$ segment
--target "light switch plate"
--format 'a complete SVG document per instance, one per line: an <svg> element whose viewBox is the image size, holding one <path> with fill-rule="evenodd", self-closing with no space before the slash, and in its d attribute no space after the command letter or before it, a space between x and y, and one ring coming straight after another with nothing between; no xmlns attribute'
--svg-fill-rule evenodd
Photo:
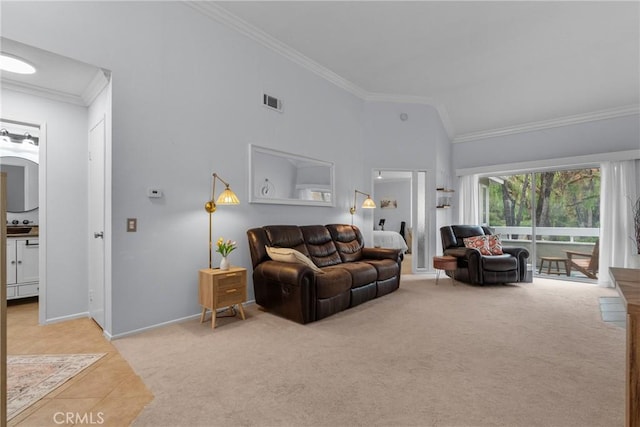
<svg viewBox="0 0 640 427"><path fill-rule="evenodd" d="M137 230L137 218L128 218L127 221L127 232L136 232Z"/></svg>

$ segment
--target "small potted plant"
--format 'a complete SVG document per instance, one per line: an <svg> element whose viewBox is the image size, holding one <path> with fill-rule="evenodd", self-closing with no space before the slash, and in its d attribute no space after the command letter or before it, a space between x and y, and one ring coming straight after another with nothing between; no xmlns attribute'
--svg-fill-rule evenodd
<svg viewBox="0 0 640 427"><path fill-rule="evenodd" d="M216 251L222 255L222 259L220 263L220 270L228 270L230 266L227 256L234 250L235 250L237 246L236 242L229 239L225 241L223 237L220 237L217 241L216 245L217 247Z"/></svg>

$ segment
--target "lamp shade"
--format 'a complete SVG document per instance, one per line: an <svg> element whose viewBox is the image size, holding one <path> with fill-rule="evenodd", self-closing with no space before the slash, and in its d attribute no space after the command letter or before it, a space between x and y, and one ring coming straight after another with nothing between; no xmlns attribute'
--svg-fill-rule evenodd
<svg viewBox="0 0 640 427"><path fill-rule="evenodd" d="M234 192L227 187L220 195L217 200L216 203L222 205L236 205L240 203L238 198Z"/></svg>
<svg viewBox="0 0 640 427"><path fill-rule="evenodd" d="M376 205L374 201L369 197L367 197L364 201L362 205L362 208L371 209L375 209L376 207Z"/></svg>

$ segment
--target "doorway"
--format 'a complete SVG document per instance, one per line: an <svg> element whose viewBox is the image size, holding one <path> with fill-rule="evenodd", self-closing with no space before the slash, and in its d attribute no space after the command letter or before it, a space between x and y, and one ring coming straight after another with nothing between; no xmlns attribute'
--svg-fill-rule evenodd
<svg viewBox="0 0 640 427"><path fill-rule="evenodd" d="M103 128L99 133L104 135L104 201L105 227L104 258L103 275L104 291L100 292L102 301L105 333L109 330L110 286L110 243L108 239L110 215L111 109L111 76L109 72L92 65L58 55L15 41L0 37L4 51L38 64L38 73L18 79L3 72L2 96L5 101L3 115L21 116L25 110L34 117L40 117L48 121L41 124L40 177L40 206L39 210L40 258L39 323L45 324L88 316L90 311L89 304L89 243L93 238L93 231L89 229L89 165L88 158L90 133L101 120ZM46 78L52 75L65 76L64 88L56 85L61 79ZM28 93L19 89L25 87L32 89Z"/></svg>
<svg viewBox="0 0 640 427"><path fill-rule="evenodd" d="M387 247L404 251L406 261L402 264L403 274L412 273L425 273L430 271L430 260L435 242L429 232L429 225L434 221L429 215L428 202L432 196L428 182L428 172L423 170L381 169L374 169L372 173L372 181L373 195L376 205L373 222L375 246Z"/></svg>

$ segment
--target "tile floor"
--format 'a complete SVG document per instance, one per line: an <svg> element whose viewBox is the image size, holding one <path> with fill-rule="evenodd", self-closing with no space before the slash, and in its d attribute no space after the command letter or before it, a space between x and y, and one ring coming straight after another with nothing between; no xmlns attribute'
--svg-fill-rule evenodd
<svg viewBox="0 0 640 427"><path fill-rule="evenodd" d="M103 358L13 418L7 425L13 427L61 425L65 426L74 425L73 423L58 423L60 415L53 416L58 412L71 413L72 417L93 417L93 424L102 419L101 426L115 426L120 427L130 425L140 412L153 398L152 394L112 344L103 336L101 328L90 319L83 318L47 325L38 325L38 302L32 300L27 302L17 301L9 301L7 313L7 351L10 355L31 354L108 353Z"/></svg>
<svg viewBox="0 0 640 427"><path fill-rule="evenodd" d="M626 309L622 300L620 297L600 297L599 302L602 318L605 322L614 324L623 328L626 328Z"/></svg>

